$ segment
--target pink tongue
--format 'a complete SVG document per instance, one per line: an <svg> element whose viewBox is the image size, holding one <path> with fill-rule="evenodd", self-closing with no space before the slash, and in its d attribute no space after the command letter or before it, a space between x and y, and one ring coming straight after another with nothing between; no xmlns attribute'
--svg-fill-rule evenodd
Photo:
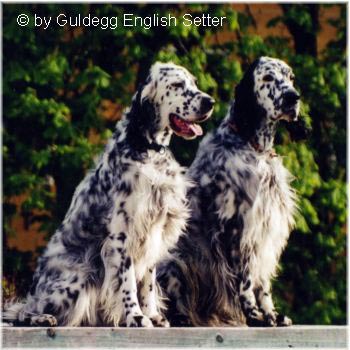
<svg viewBox="0 0 350 350"><path fill-rule="evenodd" d="M196 136L200 136L203 135L203 131L200 125L196 124L189 124L190 131L191 129Z"/></svg>

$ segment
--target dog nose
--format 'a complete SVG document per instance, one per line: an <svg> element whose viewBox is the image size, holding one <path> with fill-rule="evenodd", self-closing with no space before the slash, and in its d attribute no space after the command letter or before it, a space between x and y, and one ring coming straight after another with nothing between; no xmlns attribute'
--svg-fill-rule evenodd
<svg viewBox="0 0 350 350"><path fill-rule="evenodd" d="M213 98L209 97L203 97L201 101L200 112L202 114L204 114L208 112L213 108L215 101Z"/></svg>
<svg viewBox="0 0 350 350"><path fill-rule="evenodd" d="M300 98L300 95L294 90L290 90L286 92L285 92L283 97L284 103L287 106L291 106L295 105Z"/></svg>

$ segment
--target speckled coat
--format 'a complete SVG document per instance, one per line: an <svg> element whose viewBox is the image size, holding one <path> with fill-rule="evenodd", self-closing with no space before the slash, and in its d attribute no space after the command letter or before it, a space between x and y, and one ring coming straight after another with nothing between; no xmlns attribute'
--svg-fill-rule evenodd
<svg viewBox="0 0 350 350"><path fill-rule="evenodd" d="M279 259L293 226L296 207L296 195L290 184L292 177L283 164L282 158L273 151L273 141L278 120L284 118L288 120L295 119L299 109L298 96L292 85L291 70L283 61L262 57L251 66L236 89L235 100L222 124L201 142L195 159L189 170L189 175L196 185L189 191L190 207L192 213L187 234L181 237L171 256L159 269L159 280L169 299L168 317L172 325L217 326L227 325L272 326L285 326L291 324L291 320L275 311L271 295L271 279L276 275ZM292 91L296 95L292 103L284 97Z"/></svg>
<svg viewBox="0 0 350 350"><path fill-rule="evenodd" d="M65 219L51 239L43 255L39 260L31 288L25 301L8 306L3 316L16 324L63 326L96 325L122 325L140 327L167 326L168 322L161 313L161 304L155 279L155 265L173 247L184 230L189 213L186 195L190 182L185 175L185 171L174 159L168 146L172 132L169 123L169 115L174 112L185 118L189 115L203 119L201 104L202 98L208 100L207 95L198 90L190 73L183 68L172 64L156 63L152 68L148 78L135 95L130 109L118 124L115 132L96 166L77 187ZM207 115L211 106L206 101Z"/></svg>

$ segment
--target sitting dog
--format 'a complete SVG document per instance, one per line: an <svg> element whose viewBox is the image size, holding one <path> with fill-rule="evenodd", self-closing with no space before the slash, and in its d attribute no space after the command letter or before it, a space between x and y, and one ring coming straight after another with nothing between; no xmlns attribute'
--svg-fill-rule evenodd
<svg viewBox="0 0 350 350"><path fill-rule="evenodd" d="M195 159L188 173L197 186L189 190L190 206L193 213L189 223L188 234L181 237L170 258L158 269L159 280L169 299L168 317L172 325L216 326L229 325L270 326L286 326L291 324L291 319L276 312L271 295L271 280L276 274L277 265L294 223L294 215L296 211L296 194L290 186L291 176L282 163L281 158L272 150L277 123L281 120L296 122L299 111L299 95L293 86L294 77L291 68L281 60L261 56L250 66L235 91L235 98L227 116L218 128L202 141Z"/></svg>
<svg viewBox="0 0 350 350"><path fill-rule="evenodd" d="M189 214L186 192L190 182L186 178L184 169L176 162L167 146L173 133L190 140L203 133L197 122L205 121L212 112L214 100L197 88L193 77L186 69L171 63L156 63L151 69L148 78L133 97L131 108L124 116L106 147L95 169L89 173L76 189L72 202L63 222L51 239L44 254L39 260L31 288L25 302L11 305L4 313L4 319L19 324L27 324L33 326L125 325L131 327L167 326L169 322L161 315L159 298L155 278L155 265L175 244L183 231Z"/></svg>

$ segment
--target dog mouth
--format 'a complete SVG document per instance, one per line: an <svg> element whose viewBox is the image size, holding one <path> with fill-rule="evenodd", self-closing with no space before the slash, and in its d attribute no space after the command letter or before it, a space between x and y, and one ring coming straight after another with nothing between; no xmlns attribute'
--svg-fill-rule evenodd
<svg viewBox="0 0 350 350"><path fill-rule="evenodd" d="M201 126L197 124L192 121L186 120L175 114L172 113L169 115L170 125L175 134L182 137L186 139L193 139L197 137L197 136L201 136L203 135L203 131ZM203 122L210 117L208 116L210 115L204 115L204 116L196 120L196 122Z"/></svg>
<svg viewBox="0 0 350 350"><path fill-rule="evenodd" d="M293 107L287 108L283 110L283 111L285 118L282 118L290 121L296 121L298 118L298 108L294 106Z"/></svg>

